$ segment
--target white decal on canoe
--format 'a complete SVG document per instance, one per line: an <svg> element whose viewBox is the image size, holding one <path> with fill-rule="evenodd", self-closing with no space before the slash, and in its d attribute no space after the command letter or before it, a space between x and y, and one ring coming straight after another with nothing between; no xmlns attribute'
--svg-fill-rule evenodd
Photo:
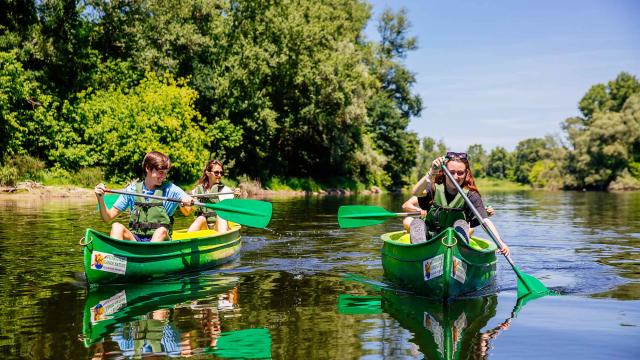
<svg viewBox="0 0 640 360"><path fill-rule="evenodd" d="M466 264L460 259L454 256L452 258L453 263L451 269L452 267L452 272L451 276L458 281L462 283L464 283L466 279Z"/></svg>
<svg viewBox="0 0 640 360"><path fill-rule="evenodd" d="M127 261L126 257L123 257L107 253L97 251L93 251L91 257L91 269L102 271L115 273L120 274L125 274L126 271Z"/></svg>
<svg viewBox="0 0 640 360"><path fill-rule="evenodd" d="M108 319L108 316L116 312L122 308L127 305L126 297L126 293L124 289L122 291L107 299L101 301L97 304L91 308L91 320L92 324L96 323L103 320Z"/></svg>
<svg viewBox="0 0 640 360"><path fill-rule="evenodd" d="M425 281L427 281L442 275L443 273L443 254L434 257L426 260L423 263L423 273Z"/></svg>

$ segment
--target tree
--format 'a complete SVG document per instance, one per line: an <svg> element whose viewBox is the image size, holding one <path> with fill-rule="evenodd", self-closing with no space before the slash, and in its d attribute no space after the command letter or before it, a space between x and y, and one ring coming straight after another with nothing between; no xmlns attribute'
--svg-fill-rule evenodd
<svg viewBox="0 0 640 360"><path fill-rule="evenodd" d="M184 80L175 80L169 75L159 77L150 72L142 82L128 93L124 93L118 89L102 90L80 94L78 103L74 106L69 105L63 113L67 116L66 122L62 123L56 133L57 146L50 154L64 169L78 169L82 167L98 166L106 169L107 175L112 179L120 181L129 180L137 175L142 176L140 165L145 153L153 150L162 152L171 158L175 168L171 176L172 180L180 182L188 182L197 177L204 162L209 158L204 148L205 140L204 134L197 125L200 120L200 114L193 108L197 95L195 91L187 87Z"/></svg>
<svg viewBox="0 0 640 360"><path fill-rule="evenodd" d="M468 159L470 163L472 172L475 177L485 177L486 173L487 155L482 145L478 144L473 144L468 147L467 152Z"/></svg>
<svg viewBox="0 0 640 360"><path fill-rule="evenodd" d="M501 179L511 179L513 172L513 158L511 154L505 149L501 147L496 147L489 153L486 172L487 176L496 178Z"/></svg>
<svg viewBox="0 0 640 360"><path fill-rule="evenodd" d="M581 110L585 117L575 117L565 120L563 127L573 148L567 165L571 173L575 174L576 186L600 189L604 189L624 170L630 167L640 149L640 84L635 77L622 72L614 81L610 81L607 86L597 85L590 89L581 102ZM621 100L625 100L622 106L618 106Z"/></svg>
<svg viewBox="0 0 640 360"><path fill-rule="evenodd" d="M520 141L517 145L514 154L514 180L521 183L525 184L529 183L529 176L533 165L540 160L549 158L550 153L546 139L536 138L531 138Z"/></svg>
<svg viewBox="0 0 640 360"><path fill-rule="evenodd" d="M411 174L410 182L413 183L417 182L419 178L425 175L432 165L432 161L439 156L443 156L446 152L446 146L442 140L438 141L430 137L424 137L421 142L421 145L417 153L416 161L416 165Z"/></svg>
<svg viewBox="0 0 640 360"><path fill-rule="evenodd" d="M44 94L41 90L39 84L33 80L31 75L17 59L17 51L0 52L0 154L6 155L23 154L29 154L33 156L41 156L33 144L34 136L43 124L36 124L36 114L44 111L47 106L52 102L52 97ZM3 156L0 161L5 161Z"/></svg>
<svg viewBox="0 0 640 360"><path fill-rule="evenodd" d="M407 183L411 170L415 165L416 154L419 142L415 133L406 131L411 116L419 116L422 109L421 97L411 94L411 88L415 81L415 75L408 71L399 61L405 57L408 51L416 49L416 38L407 36L410 25L406 18L406 10L403 9L396 13L386 9L381 16L378 25L378 30L381 36L380 44L376 47L375 55L370 64L372 71L377 77L381 85L378 93L371 97L368 103L369 130L372 134L376 145L388 159L384 169L391 177L390 187L395 188L401 187Z"/></svg>

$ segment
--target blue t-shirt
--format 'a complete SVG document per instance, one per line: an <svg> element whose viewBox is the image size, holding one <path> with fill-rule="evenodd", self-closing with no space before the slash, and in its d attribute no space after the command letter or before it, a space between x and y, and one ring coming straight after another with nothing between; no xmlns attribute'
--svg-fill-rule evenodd
<svg viewBox="0 0 640 360"><path fill-rule="evenodd" d="M127 209L133 210L135 205L134 203L137 199L138 202L143 201L149 202L151 199L133 196L131 195L120 195L113 206L120 211L123 211ZM165 185L162 196L165 197L180 200L188 194L180 188L172 183L170 183L166 187ZM169 216L173 215L180 204L179 202L163 201L163 206ZM148 189L142 182L142 193L148 195L153 195L157 189ZM132 184L126 187L124 191L131 192L136 192L136 184Z"/></svg>

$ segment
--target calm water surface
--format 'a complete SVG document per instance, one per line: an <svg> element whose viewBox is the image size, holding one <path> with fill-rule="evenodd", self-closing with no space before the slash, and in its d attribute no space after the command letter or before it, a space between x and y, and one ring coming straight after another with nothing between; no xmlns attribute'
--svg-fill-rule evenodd
<svg viewBox="0 0 640 360"><path fill-rule="evenodd" d="M515 301L516 279L505 259L500 258L496 294L456 301L446 306L385 287L380 258L379 234L401 229L399 220L365 228L340 230L335 215L340 204L374 204L392 211L400 211L403 196L293 197L271 199L274 209L270 230L244 229L241 257L223 268L202 273L176 276L148 283L102 287L88 291L81 280L82 267L81 246L77 245L87 226L107 231L95 210L95 203L59 200L0 200L0 357L36 359L146 358L151 353L163 357L313 359L489 358L494 359L639 359L640 351L640 193L623 194L555 192L484 193L485 200L497 210L493 220L511 248L514 261L527 272L562 294L533 300L524 305ZM191 219L177 216L177 227L185 227Z"/></svg>

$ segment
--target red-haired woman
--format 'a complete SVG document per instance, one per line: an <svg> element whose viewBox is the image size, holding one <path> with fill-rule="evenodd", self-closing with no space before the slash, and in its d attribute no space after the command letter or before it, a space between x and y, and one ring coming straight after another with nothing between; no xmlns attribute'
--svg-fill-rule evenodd
<svg viewBox="0 0 640 360"><path fill-rule="evenodd" d="M403 204L403 210L410 212L421 212L420 219L405 218L403 222L405 229L409 229L412 243L417 243L425 241L427 236L427 230L432 233L437 233L448 227L454 227L467 239L470 235L469 227L477 227L480 223L457 190L455 186L442 170L441 166L444 162L455 180L465 192L467 196L487 225L497 237L502 246L501 253L509 255L509 248L502 240L494 225L488 217L493 214L493 208L485 209L483 202L474 180L466 154L462 153L448 152L446 157L439 157L432 161L432 165L427 174L414 185L412 192L414 196Z"/></svg>
<svg viewBox="0 0 640 360"><path fill-rule="evenodd" d="M223 200L233 198L240 195L240 189L233 190L226 186L222 182L222 178L224 174L224 168L222 162L218 160L209 160L204 167L203 174L196 184L192 192L199 201L205 203L217 203ZM208 229L210 225L215 224L215 230L219 232L224 232L228 230L228 222L217 215L214 210L203 207L195 207L195 214L196 218L189 228L189 232ZM192 209L188 208L184 208L182 212L186 214ZM200 197L197 195L212 195L209 197Z"/></svg>

